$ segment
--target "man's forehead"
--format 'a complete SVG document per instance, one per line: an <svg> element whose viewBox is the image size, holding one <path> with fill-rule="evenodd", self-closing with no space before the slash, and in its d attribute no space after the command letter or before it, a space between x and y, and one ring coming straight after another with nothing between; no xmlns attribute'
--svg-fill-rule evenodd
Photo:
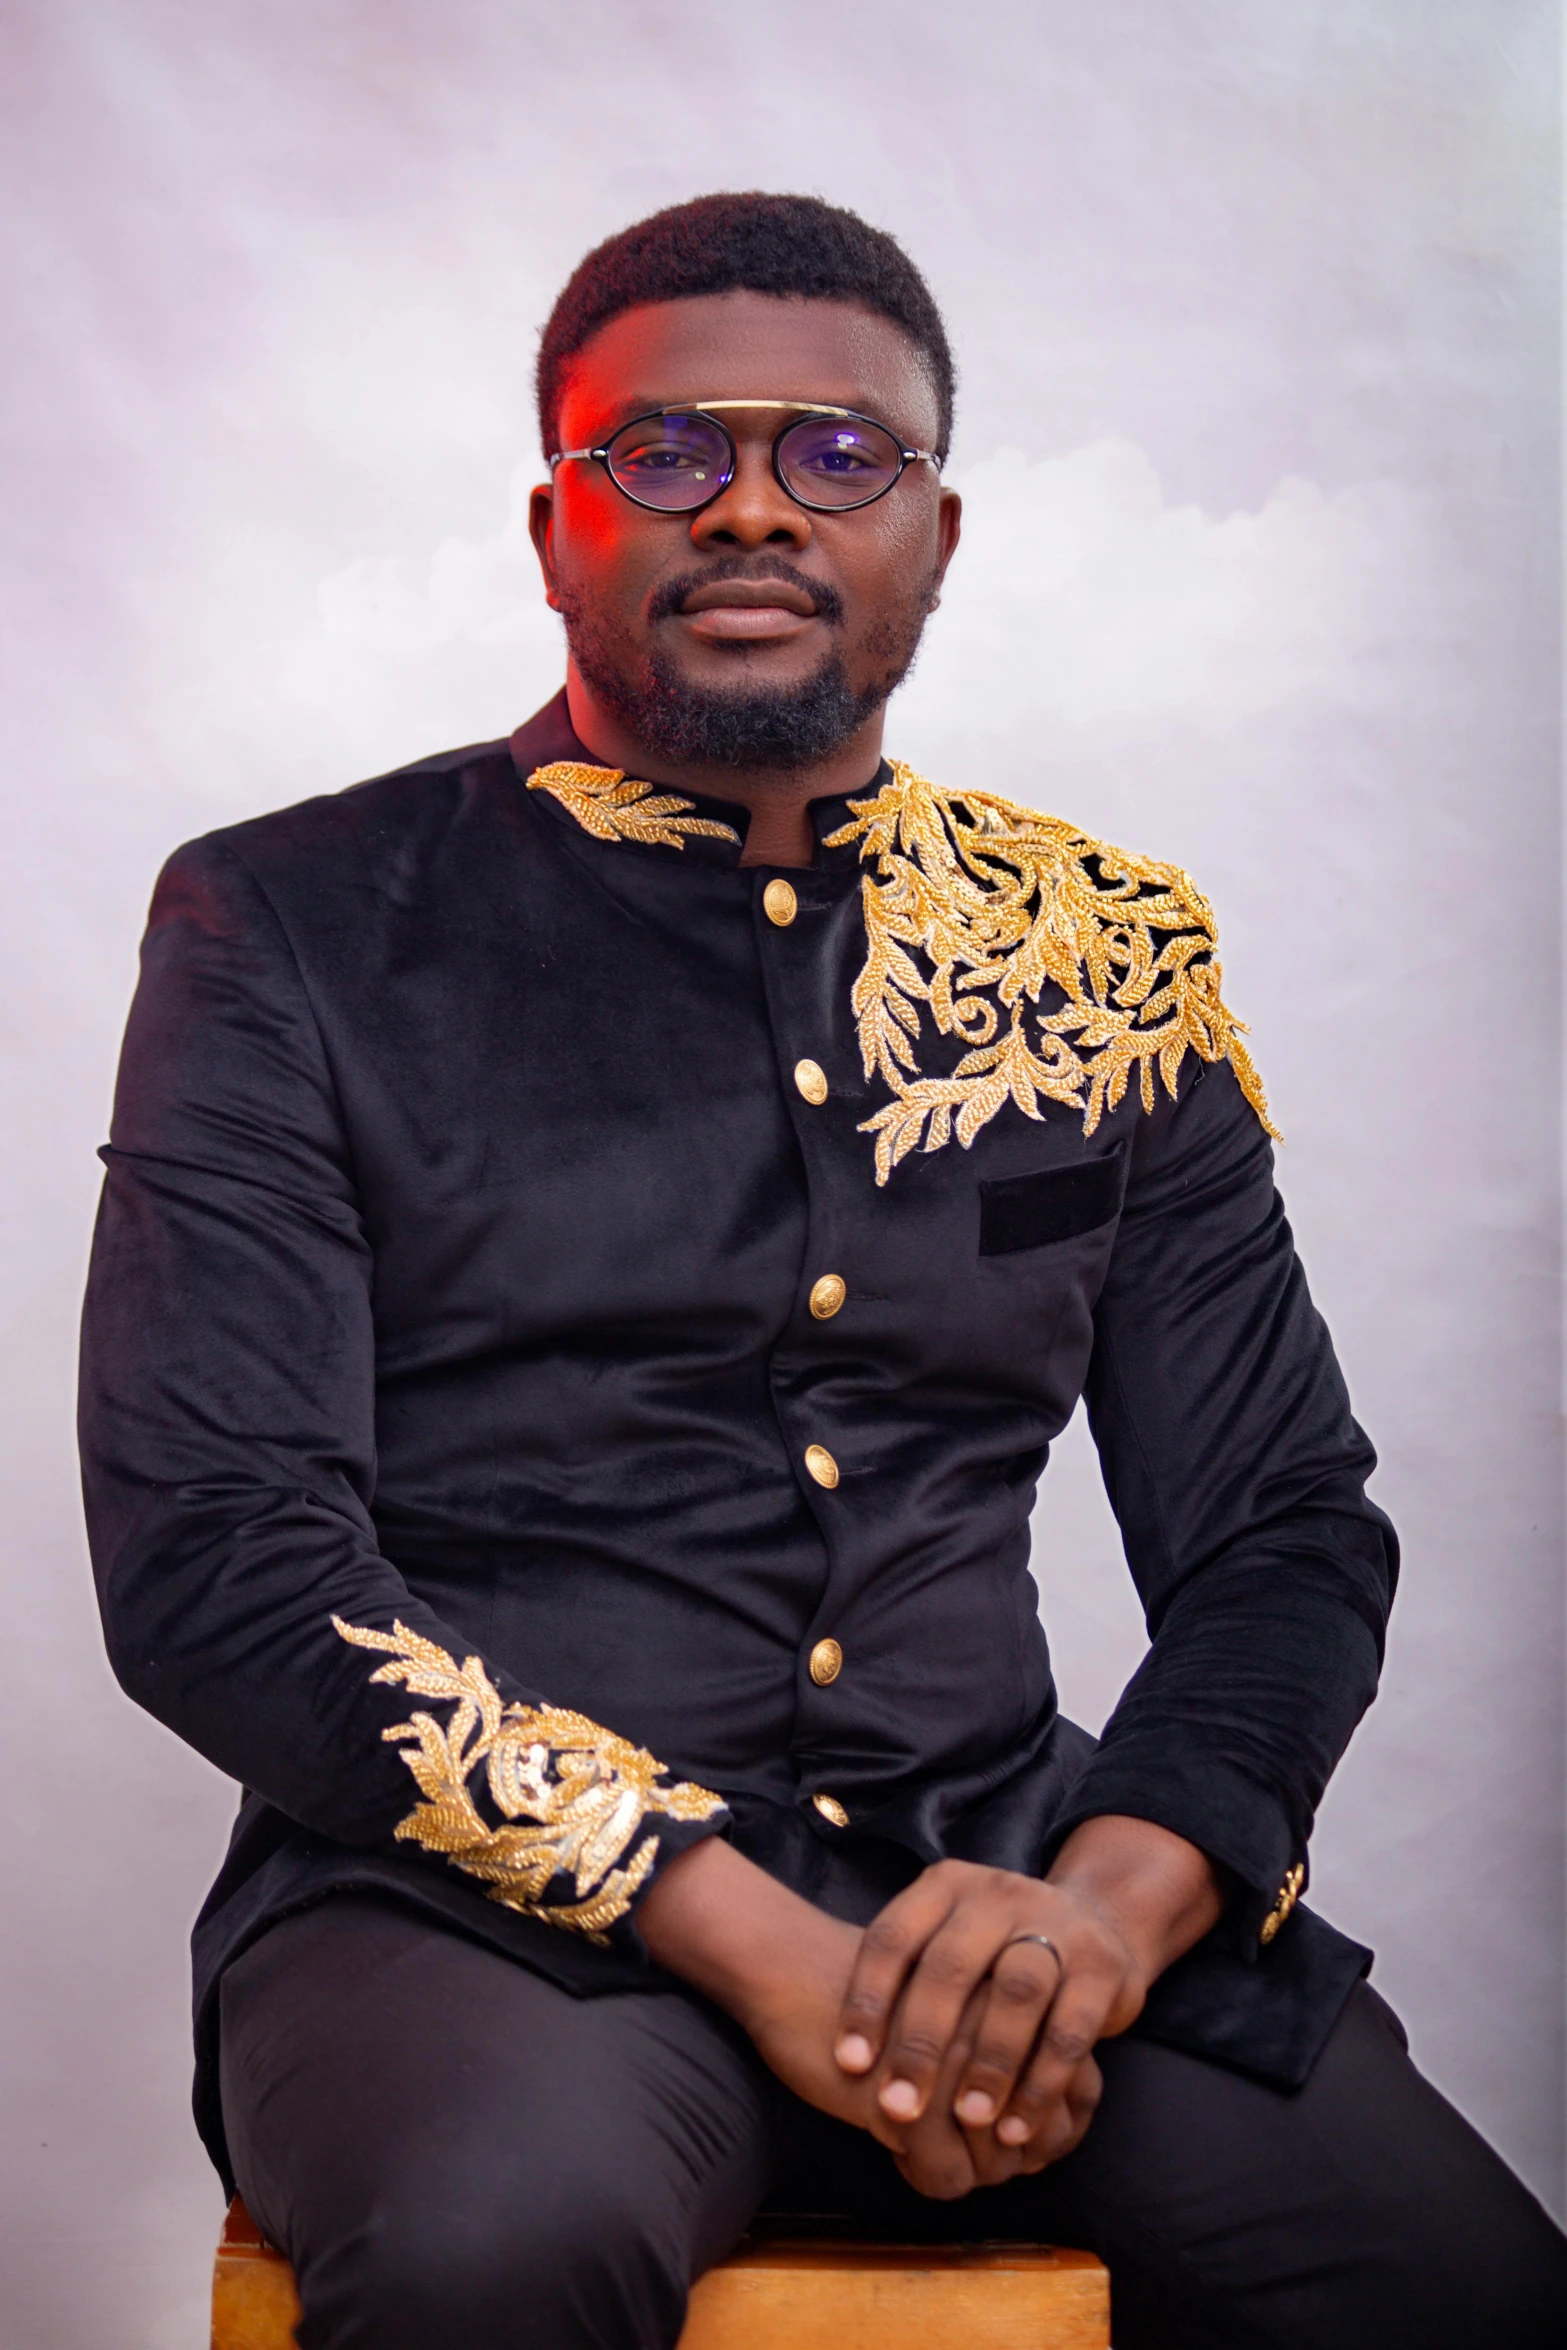
<svg viewBox="0 0 1567 2350"><path fill-rule="evenodd" d="M936 429L937 400L927 368L915 344L897 324L852 302L736 292L638 306L605 323L571 360L562 399L562 436L568 443L637 413L681 401L754 398L825 403L866 410L929 442Z"/></svg>

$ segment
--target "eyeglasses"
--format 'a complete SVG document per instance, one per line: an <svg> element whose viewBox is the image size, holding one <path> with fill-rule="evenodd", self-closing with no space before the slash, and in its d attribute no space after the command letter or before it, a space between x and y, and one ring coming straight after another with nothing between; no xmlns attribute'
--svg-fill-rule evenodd
<svg viewBox="0 0 1567 2350"><path fill-rule="evenodd" d="M907 466L923 460L939 473L941 461L935 452L908 446L880 422L841 407L761 400L731 400L678 405L632 419L600 446L557 452L548 459L551 471L563 461L591 460L602 464L617 488L637 506L665 513L695 513L721 495L734 478L738 460L735 439L718 417L720 411L796 408L796 416L781 428L771 446L772 473L793 501L813 511L847 511L868 505L891 491Z"/></svg>

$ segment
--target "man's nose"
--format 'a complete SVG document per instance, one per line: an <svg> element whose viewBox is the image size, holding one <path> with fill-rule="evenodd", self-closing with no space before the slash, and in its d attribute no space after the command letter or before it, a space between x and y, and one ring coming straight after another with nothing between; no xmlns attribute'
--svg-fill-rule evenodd
<svg viewBox="0 0 1567 2350"><path fill-rule="evenodd" d="M754 549L769 544L790 546L798 550L808 545L812 535L810 514L787 494L773 473L770 445L751 443L739 447L734 477L719 497L693 517L691 532L693 546Z"/></svg>

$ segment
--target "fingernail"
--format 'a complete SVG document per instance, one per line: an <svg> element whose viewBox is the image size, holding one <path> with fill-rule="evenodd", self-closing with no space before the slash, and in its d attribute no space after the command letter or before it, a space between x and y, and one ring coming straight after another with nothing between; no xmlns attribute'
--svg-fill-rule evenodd
<svg viewBox="0 0 1567 2350"><path fill-rule="evenodd" d="M965 2123L978 2126L990 2123L995 2113L994 2101L985 2093L975 2089L964 2092L957 2101L955 2109L959 2118Z"/></svg>
<svg viewBox="0 0 1567 2350"><path fill-rule="evenodd" d="M997 2124L996 2135L1002 2143L1013 2146L1022 2144L1029 2136L1029 2125L1021 2116L1007 2115Z"/></svg>
<svg viewBox="0 0 1567 2350"><path fill-rule="evenodd" d="M873 2058L873 2051L868 2041L861 2034L851 2033L842 2037L837 2044L836 2052L837 2060L843 2068L854 2071L862 2071L868 2068Z"/></svg>
<svg viewBox="0 0 1567 2350"><path fill-rule="evenodd" d="M906 2080L894 2079L887 2082L880 2091L879 2101L883 2109L895 2119L917 2119L920 2103L919 2094L914 2084Z"/></svg>

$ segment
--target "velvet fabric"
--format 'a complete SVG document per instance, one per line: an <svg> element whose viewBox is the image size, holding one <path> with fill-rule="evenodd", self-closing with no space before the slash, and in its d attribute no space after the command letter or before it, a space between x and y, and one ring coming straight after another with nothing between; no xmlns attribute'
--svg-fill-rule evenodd
<svg viewBox="0 0 1567 2350"><path fill-rule="evenodd" d="M126 1689L249 1791L195 1939L204 2129L222 2159L209 2038L222 1969L272 1920L337 1890L392 1892L581 1993L660 1984L628 1919L605 1950L500 1906L450 1864L395 1839L414 1789L388 1728L410 1708L331 1627L410 1625L456 1656L479 1654L503 1696L580 1709L727 1800L706 1824L654 1819L660 1867L698 1835L721 1831L807 1893L824 1839L898 1880L947 1853L1038 1871L1074 1823L1106 1810L1150 1818L1202 1845L1237 1883L1226 1921L1157 1988L1143 2030L1283 2084L1302 2080L1368 1955L1300 1908L1265 1948L1258 1930L1306 1845L1320 1791L1374 1689L1397 1552L1363 1485L1373 1464L1295 1255L1264 1133L1228 1068L1187 1061L1176 1100L1127 1098L1091 1139L1069 1109L1032 1121L1008 1105L972 1142L909 1156L878 1188L849 989L865 952L857 849L820 846L785 927L762 909L771 868L741 868L735 842L693 836L682 847L598 840L526 777L549 760L585 757L558 698L517 734L211 835L176 853L157 885L122 1065L84 1325L82 1435L88 1520L111 1655ZM1049 1447L1084 1392L1152 1644L1099 1746L1060 1720L1028 1562L1030 1510ZM847 1283L842 1310L819 1321L807 1301L824 1272ZM845 1659L829 1687L810 1679L811 1648L830 1635ZM808 1055L828 1076L826 1102L803 1099L791 1072ZM839 1464L829 1491L803 1465L812 1444ZM819 844L848 816L836 799L813 809ZM745 832L744 810L702 799L699 811Z"/></svg>

